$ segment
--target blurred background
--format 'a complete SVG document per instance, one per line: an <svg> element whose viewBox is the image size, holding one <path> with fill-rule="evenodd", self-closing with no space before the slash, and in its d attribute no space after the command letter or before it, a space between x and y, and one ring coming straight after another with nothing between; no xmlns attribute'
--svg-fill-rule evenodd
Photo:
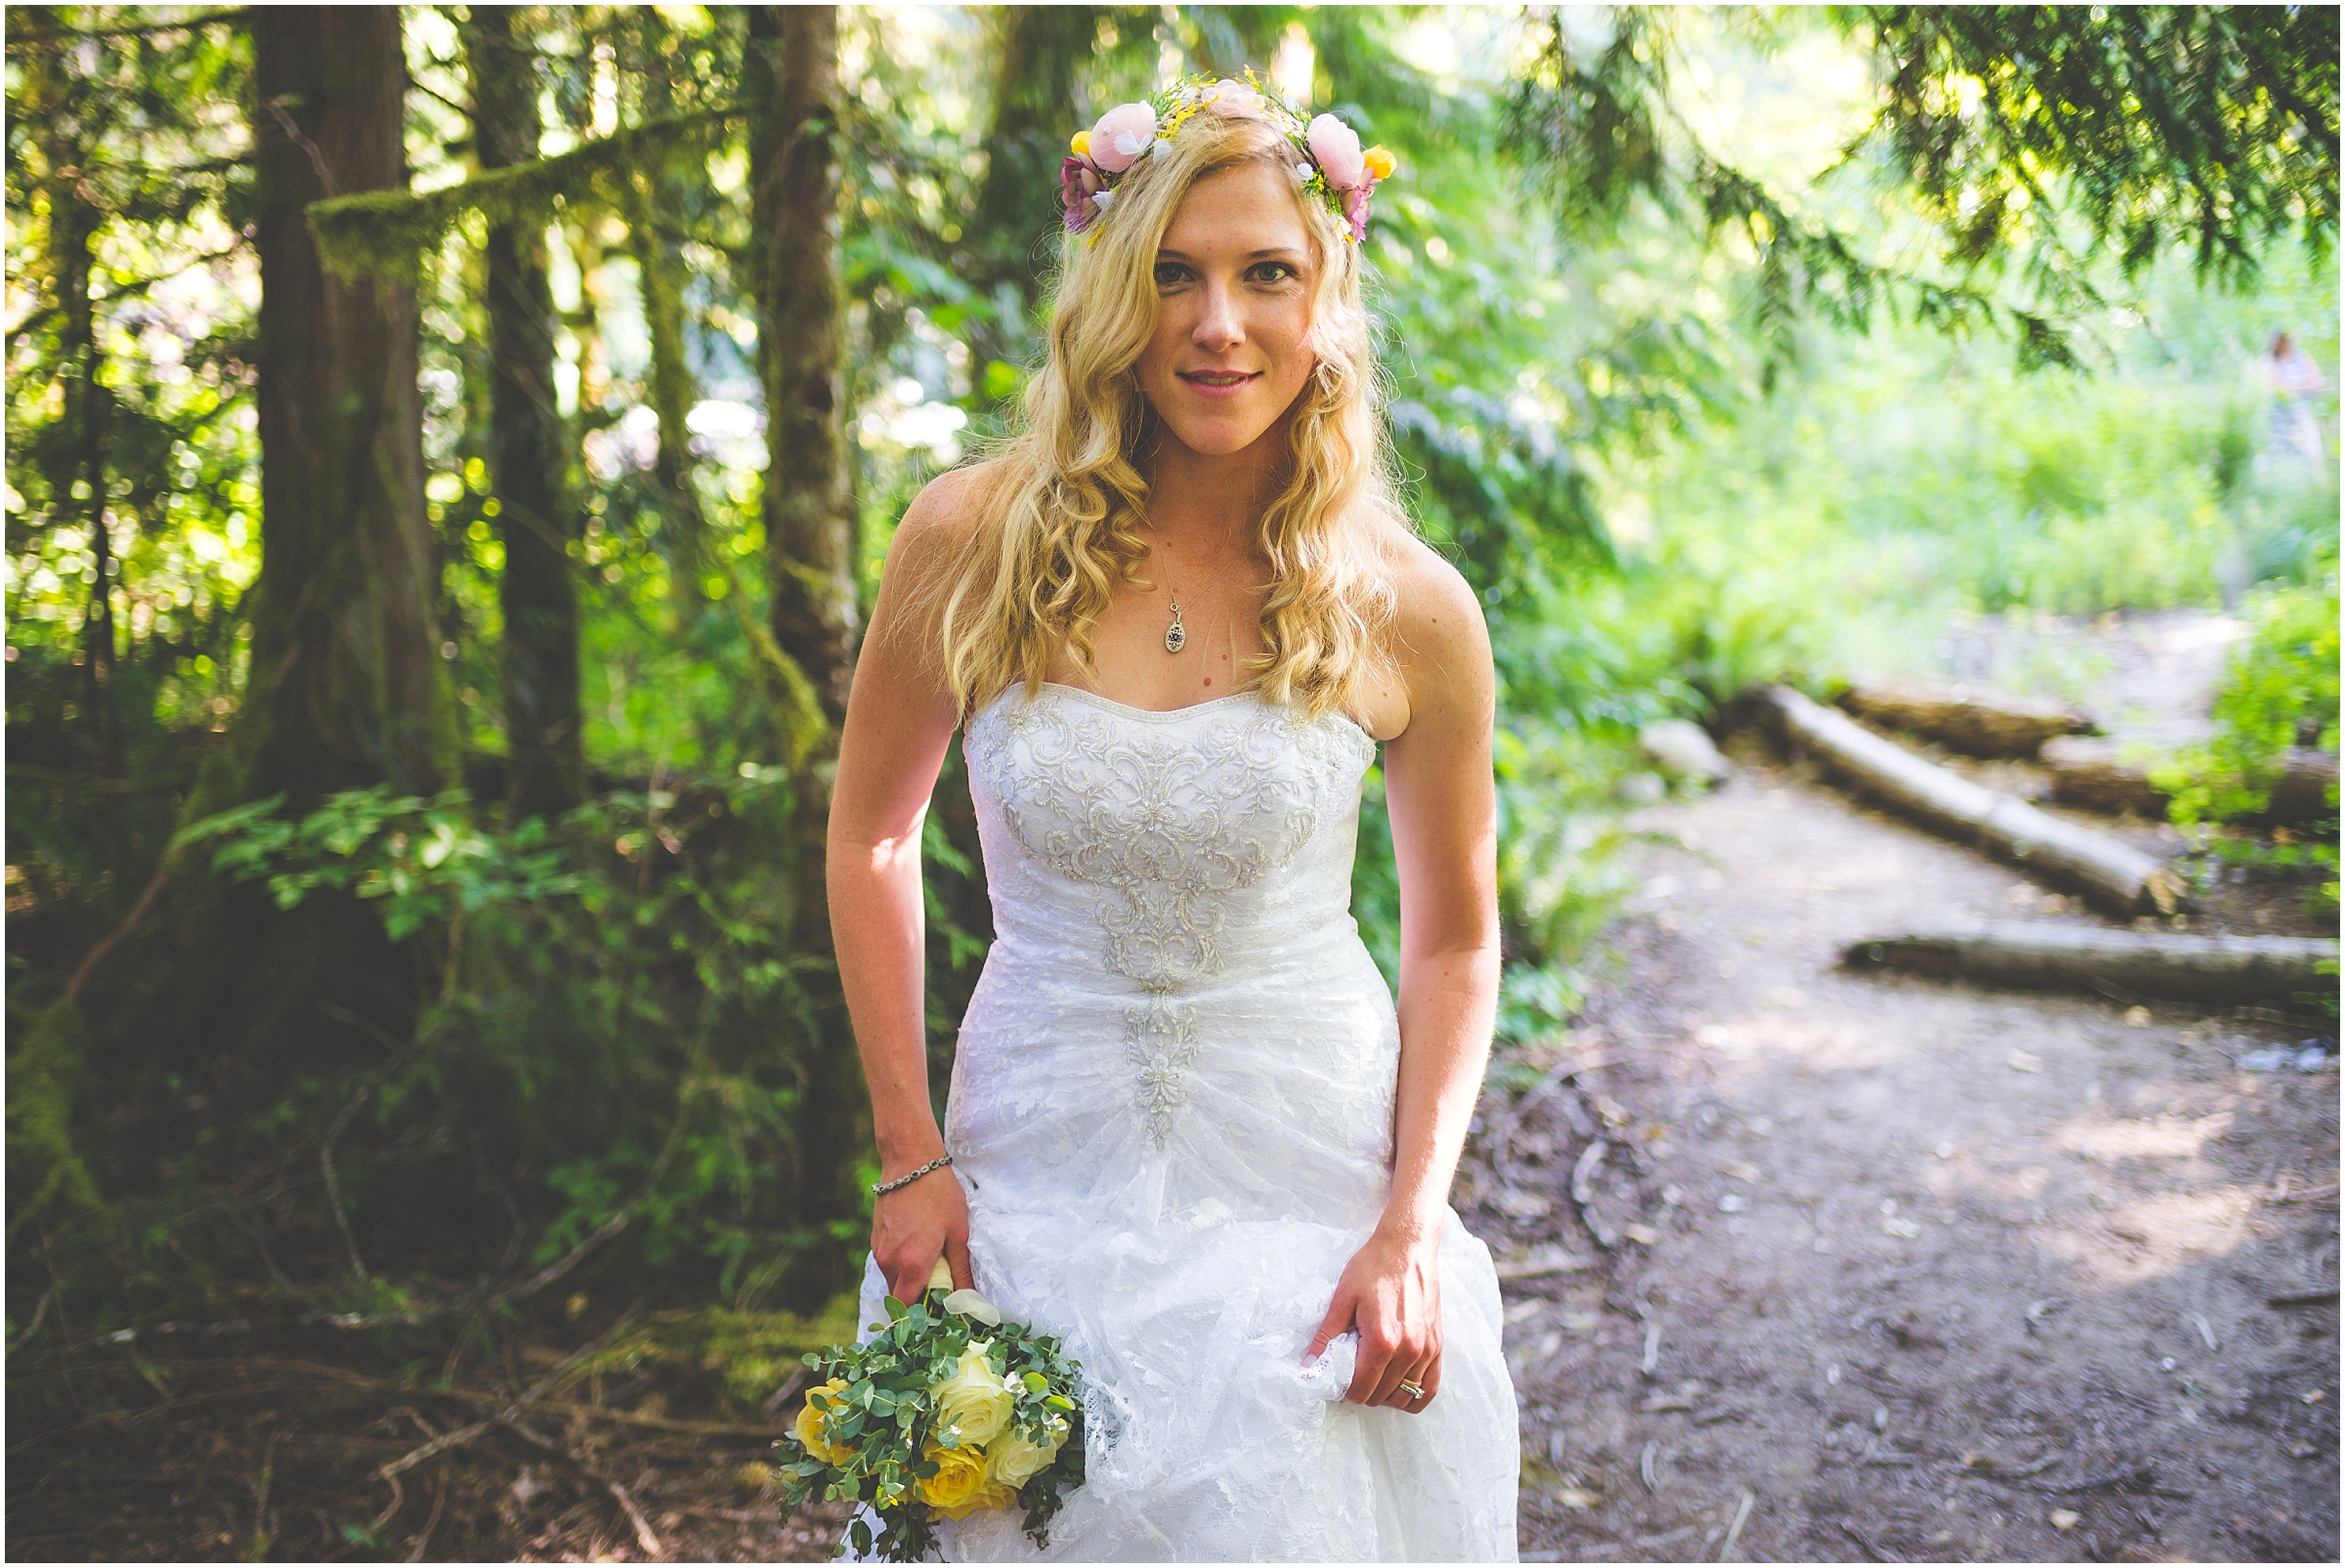
<svg viewBox="0 0 2345 1568"><path fill-rule="evenodd" d="M895 520L922 483L1002 436L1036 357L1057 250L1056 173L1069 134L1180 71L1254 68L1398 155L1365 241L1393 462L1420 525L1482 594L1498 654L1507 1038L1549 1035L1578 1011L1628 878L1624 812L1661 787L1639 732L1673 717L1724 734L1772 681L1826 695L1857 675L1990 680L2075 700L2108 675L2126 627L2185 611L2229 629L2225 717L2160 761L2203 874L2243 867L2333 911L2336 823L2274 835L2252 825L2286 748L2337 746L2337 13L2333 10L1156 7L10 7L7 353L8 1339L13 1428L60 1429L188 1386L87 1347L276 1343L363 1377L522 1376L593 1330L613 1380L667 1369L703 1422L754 1422L858 1273L874 1165L822 906L820 832L847 669ZM981 867L957 758L928 824L930 1000L936 1094L990 934ZM1372 774L1356 911L1380 961L1395 953L1397 894ZM299 1549L391 1550L368 1480ZM266 1479L247 1527L108 1550L265 1554Z"/></svg>

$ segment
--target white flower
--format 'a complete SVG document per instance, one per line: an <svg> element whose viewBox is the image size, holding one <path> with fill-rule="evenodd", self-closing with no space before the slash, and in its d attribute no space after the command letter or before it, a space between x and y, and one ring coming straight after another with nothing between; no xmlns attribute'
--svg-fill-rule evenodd
<svg viewBox="0 0 2345 1568"><path fill-rule="evenodd" d="M1114 196L1114 191L1106 190L1102 190L1092 194L1090 198L1099 211L1104 212L1109 208Z"/></svg>
<svg viewBox="0 0 2345 1568"><path fill-rule="evenodd" d="M1170 138L1159 137L1152 143L1150 150L1153 158L1160 159L1170 158L1173 149Z"/></svg>
<svg viewBox="0 0 2345 1568"><path fill-rule="evenodd" d="M981 1294L973 1290L957 1290L946 1296L942 1303L944 1310L970 1318L989 1326L999 1327L1002 1320L1000 1311Z"/></svg>

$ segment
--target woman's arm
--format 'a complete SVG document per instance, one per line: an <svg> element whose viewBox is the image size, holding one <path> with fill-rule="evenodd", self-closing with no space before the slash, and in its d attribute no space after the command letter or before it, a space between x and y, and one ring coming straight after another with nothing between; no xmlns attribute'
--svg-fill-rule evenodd
<svg viewBox="0 0 2345 1568"><path fill-rule="evenodd" d="M928 1092L923 996L924 945L921 865L922 828L931 791L959 718L930 634L926 590L965 539L971 482L963 470L929 484L907 512L889 552L877 604L859 655L842 736L829 823L827 854L828 900L838 971L873 1104L875 1138L883 1181L905 1175L945 1152ZM882 1197L875 1204L871 1246L894 1296L917 1301L939 1255L945 1256L961 1288L973 1284L967 1252L968 1218L961 1189L949 1170L939 1170Z"/></svg>
<svg viewBox="0 0 2345 1568"><path fill-rule="evenodd" d="M1438 1253L1450 1186L1482 1081L1494 1023L1500 965L1495 862L1496 817L1491 758L1495 686L1486 628L1473 593L1448 565L1411 540L1401 581L1398 661L1410 706L1406 728L1386 746L1385 779L1401 892L1400 1057L1396 1101L1394 1180L1378 1229L1345 1270L1311 1353L1346 1327L1357 1327L1361 1346L1350 1397L1358 1403L1423 1410L1438 1389L1440 1354ZM1421 1400L1401 1391L1404 1380L1426 1390Z"/></svg>

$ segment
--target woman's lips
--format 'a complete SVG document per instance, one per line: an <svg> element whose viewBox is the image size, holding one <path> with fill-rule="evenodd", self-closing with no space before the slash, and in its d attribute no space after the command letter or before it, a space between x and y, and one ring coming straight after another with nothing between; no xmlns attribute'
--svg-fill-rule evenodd
<svg viewBox="0 0 2345 1568"><path fill-rule="evenodd" d="M1236 396L1261 377L1261 372L1215 371L1177 372L1179 379L1200 395L1210 398L1226 398Z"/></svg>

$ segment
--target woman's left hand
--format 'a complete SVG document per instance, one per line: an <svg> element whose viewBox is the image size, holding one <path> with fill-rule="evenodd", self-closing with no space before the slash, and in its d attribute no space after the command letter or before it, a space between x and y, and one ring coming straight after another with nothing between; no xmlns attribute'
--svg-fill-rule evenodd
<svg viewBox="0 0 2345 1568"><path fill-rule="evenodd" d="M1307 1354L1313 1358L1345 1330L1357 1330L1359 1341L1355 1373L1347 1397L1353 1403L1422 1414L1438 1392L1441 1367L1441 1330L1438 1272L1438 1236L1407 1236L1380 1228L1346 1265Z"/></svg>

